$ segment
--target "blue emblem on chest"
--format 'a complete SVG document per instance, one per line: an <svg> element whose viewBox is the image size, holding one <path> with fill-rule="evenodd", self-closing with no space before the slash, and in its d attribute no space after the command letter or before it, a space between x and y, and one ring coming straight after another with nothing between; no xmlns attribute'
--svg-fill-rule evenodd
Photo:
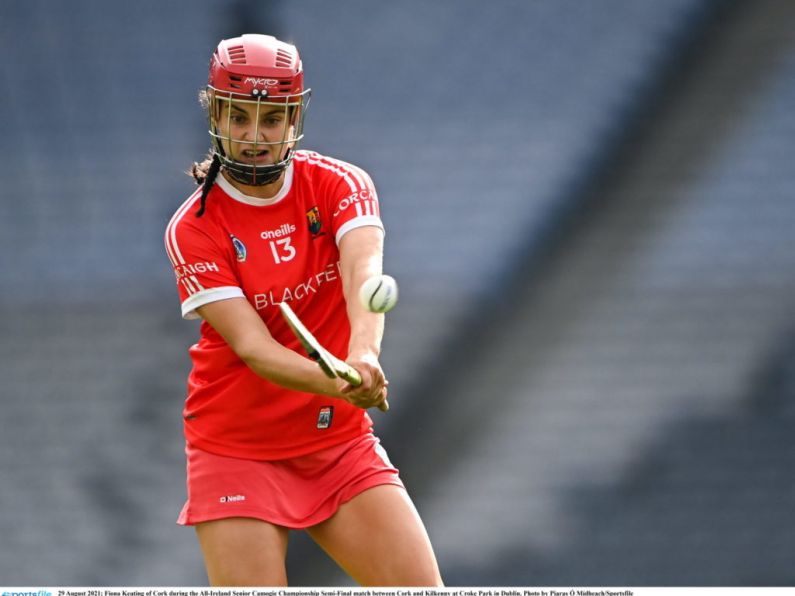
<svg viewBox="0 0 795 596"><path fill-rule="evenodd" d="M247 252L245 245L238 238L231 234L230 235L231 240L235 250L236 256L238 262L243 262L246 260Z"/></svg>

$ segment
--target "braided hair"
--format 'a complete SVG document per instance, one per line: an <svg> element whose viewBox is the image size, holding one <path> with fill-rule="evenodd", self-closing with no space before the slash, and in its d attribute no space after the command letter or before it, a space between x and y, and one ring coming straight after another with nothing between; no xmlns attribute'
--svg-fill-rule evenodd
<svg viewBox="0 0 795 596"><path fill-rule="evenodd" d="M197 184L202 185L202 191L199 210L196 213L196 217L200 217L204 214L206 205L206 199L214 183L221 168L221 161L217 154L214 154L200 163L194 162L190 172Z"/></svg>

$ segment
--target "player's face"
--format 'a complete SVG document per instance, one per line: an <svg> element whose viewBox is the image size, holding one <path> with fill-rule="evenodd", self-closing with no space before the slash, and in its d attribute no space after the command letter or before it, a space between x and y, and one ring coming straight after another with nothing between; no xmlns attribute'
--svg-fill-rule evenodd
<svg viewBox="0 0 795 596"><path fill-rule="evenodd" d="M235 161L253 165L265 165L277 163L283 159L287 148L292 145L293 127L290 121L292 110L284 104L234 101L219 101L217 123L224 150L229 157Z"/></svg>

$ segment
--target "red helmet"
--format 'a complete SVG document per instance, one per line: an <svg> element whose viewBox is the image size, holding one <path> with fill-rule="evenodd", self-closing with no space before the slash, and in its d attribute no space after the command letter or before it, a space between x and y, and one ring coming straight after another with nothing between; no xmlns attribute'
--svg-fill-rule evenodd
<svg viewBox="0 0 795 596"><path fill-rule="evenodd" d="M302 137L303 121L310 94L310 89L304 89L302 64L296 47L268 35L248 34L235 38L221 41L211 57L207 89L208 116L214 153L218 156L227 172L236 180L246 185L262 185L275 181L290 163L293 153ZM235 105L239 108L247 107L257 115L252 138L232 137L231 116ZM260 115L273 112L278 108L284 124L280 139L265 141L260 139ZM238 147L255 147L246 151L253 154L261 147L275 154L274 163L258 164L256 159L247 160L233 154L232 142Z"/></svg>

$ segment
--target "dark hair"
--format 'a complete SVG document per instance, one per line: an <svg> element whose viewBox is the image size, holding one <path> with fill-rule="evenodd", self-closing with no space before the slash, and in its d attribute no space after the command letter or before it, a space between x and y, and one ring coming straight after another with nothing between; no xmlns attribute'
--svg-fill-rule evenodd
<svg viewBox="0 0 795 596"><path fill-rule="evenodd" d="M196 213L196 217L200 217L205 213L206 199L214 183L221 168L221 162L218 156L213 153L200 163L196 162L192 165L190 172L198 185L202 185L202 191L200 204L200 208Z"/></svg>

